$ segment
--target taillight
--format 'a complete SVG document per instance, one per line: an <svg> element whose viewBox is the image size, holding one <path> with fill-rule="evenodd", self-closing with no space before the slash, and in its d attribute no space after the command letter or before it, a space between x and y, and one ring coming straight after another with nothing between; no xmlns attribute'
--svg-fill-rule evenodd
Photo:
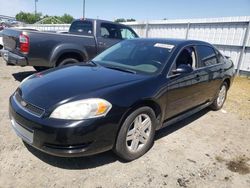
<svg viewBox="0 0 250 188"><path fill-rule="evenodd" d="M20 46L20 52L25 53L23 54L28 54L29 52L29 37L28 36L24 34L20 34L19 38Z"/></svg>

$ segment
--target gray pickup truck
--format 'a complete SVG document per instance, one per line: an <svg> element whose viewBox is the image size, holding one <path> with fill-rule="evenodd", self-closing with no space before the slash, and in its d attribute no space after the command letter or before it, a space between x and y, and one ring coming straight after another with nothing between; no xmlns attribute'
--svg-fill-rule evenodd
<svg viewBox="0 0 250 188"><path fill-rule="evenodd" d="M138 38L138 35L128 26L108 21L91 19L80 19L74 21L69 28L69 32L63 33L41 32L32 30L18 29L5 29L2 33L3 37L4 49L1 50L1 54L8 65L29 66L33 66L38 71L45 70L45 69L69 64L88 61L104 50L124 39Z"/></svg>

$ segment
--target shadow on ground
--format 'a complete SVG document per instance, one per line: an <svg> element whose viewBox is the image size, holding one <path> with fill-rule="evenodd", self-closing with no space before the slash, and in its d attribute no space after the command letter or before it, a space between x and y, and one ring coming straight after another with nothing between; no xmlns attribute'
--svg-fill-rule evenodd
<svg viewBox="0 0 250 188"><path fill-rule="evenodd" d="M66 158L49 155L38 150L32 147L25 143L24 143L28 150L34 155L44 162L53 166L65 169L85 169L94 168L118 161L123 162L125 162L121 160L111 151L110 151L96 155L86 157L72 158ZM155 139L157 140L170 134L188 125L194 121L198 119L204 115L209 112L209 108L207 108L203 110L179 122L157 131Z"/></svg>
<svg viewBox="0 0 250 188"><path fill-rule="evenodd" d="M25 71L27 72L23 72L13 73L12 75L15 79L16 80L20 82L24 80L22 79L24 79L29 76L37 72L35 71Z"/></svg>
<svg viewBox="0 0 250 188"><path fill-rule="evenodd" d="M161 139L161 138L166 136L186 126L195 121L209 112L211 110L208 108L206 108L196 113L185 119L174 124L168 126L158 131L157 132L155 138L155 140Z"/></svg>
<svg viewBox="0 0 250 188"><path fill-rule="evenodd" d="M42 152L32 147L25 143L24 144L29 151L34 155L44 162L53 166L58 167L64 169L76 169L74 170L81 169L88 169L95 168L99 166L102 166L106 164L112 163L118 160L118 159L112 151L110 151L95 155L86 157L80 157L68 158L53 156Z"/></svg>

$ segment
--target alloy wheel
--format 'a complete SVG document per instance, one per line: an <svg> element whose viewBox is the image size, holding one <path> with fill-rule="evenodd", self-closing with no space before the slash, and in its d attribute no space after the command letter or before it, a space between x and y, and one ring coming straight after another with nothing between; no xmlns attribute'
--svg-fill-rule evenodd
<svg viewBox="0 0 250 188"><path fill-rule="evenodd" d="M227 89L225 85L222 85L221 89L220 89L217 99L217 103L219 107L220 105L220 108L223 104L225 100L226 96L226 91Z"/></svg>
<svg viewBox="0 0 250 188"><path fill-rule="evenodd" d="M132 152L137 152L141 150L147 143L149 139L151 131L152 131L152 122L150 118L147 114L139 114L134 120L129 127L126 138L126 145L129 151Z"/></svg>

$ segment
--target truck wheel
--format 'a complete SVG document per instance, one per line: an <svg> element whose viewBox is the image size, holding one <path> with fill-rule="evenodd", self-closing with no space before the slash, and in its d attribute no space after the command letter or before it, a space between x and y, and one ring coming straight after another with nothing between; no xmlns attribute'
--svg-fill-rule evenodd
<svg viewBox="0 0 250 188"><path fill-rule="evenodd" d="M49 67L35 66L33 66L34 69L38 72L39 72L49 69Z"/></svg>
<svg viewBox="0 0 250 188"><path fill-rule="evenodd" d="M68 58L64 59L57 64L57 66L62 66L66 65L79 63L80 62L76 59L72 58Z"/></svg>
<svg viewBox="0 0 250 188"><path fill-rule="evenodd" d="M156 119L154 111L150 108L145 106L137 109L128 116L125 120L118 134L117 140L114 149L113 149L116 154L123 159L127 161L131 161L140 157L146 153L151 147L153 145L154 137L155 133Z"/></svg>

